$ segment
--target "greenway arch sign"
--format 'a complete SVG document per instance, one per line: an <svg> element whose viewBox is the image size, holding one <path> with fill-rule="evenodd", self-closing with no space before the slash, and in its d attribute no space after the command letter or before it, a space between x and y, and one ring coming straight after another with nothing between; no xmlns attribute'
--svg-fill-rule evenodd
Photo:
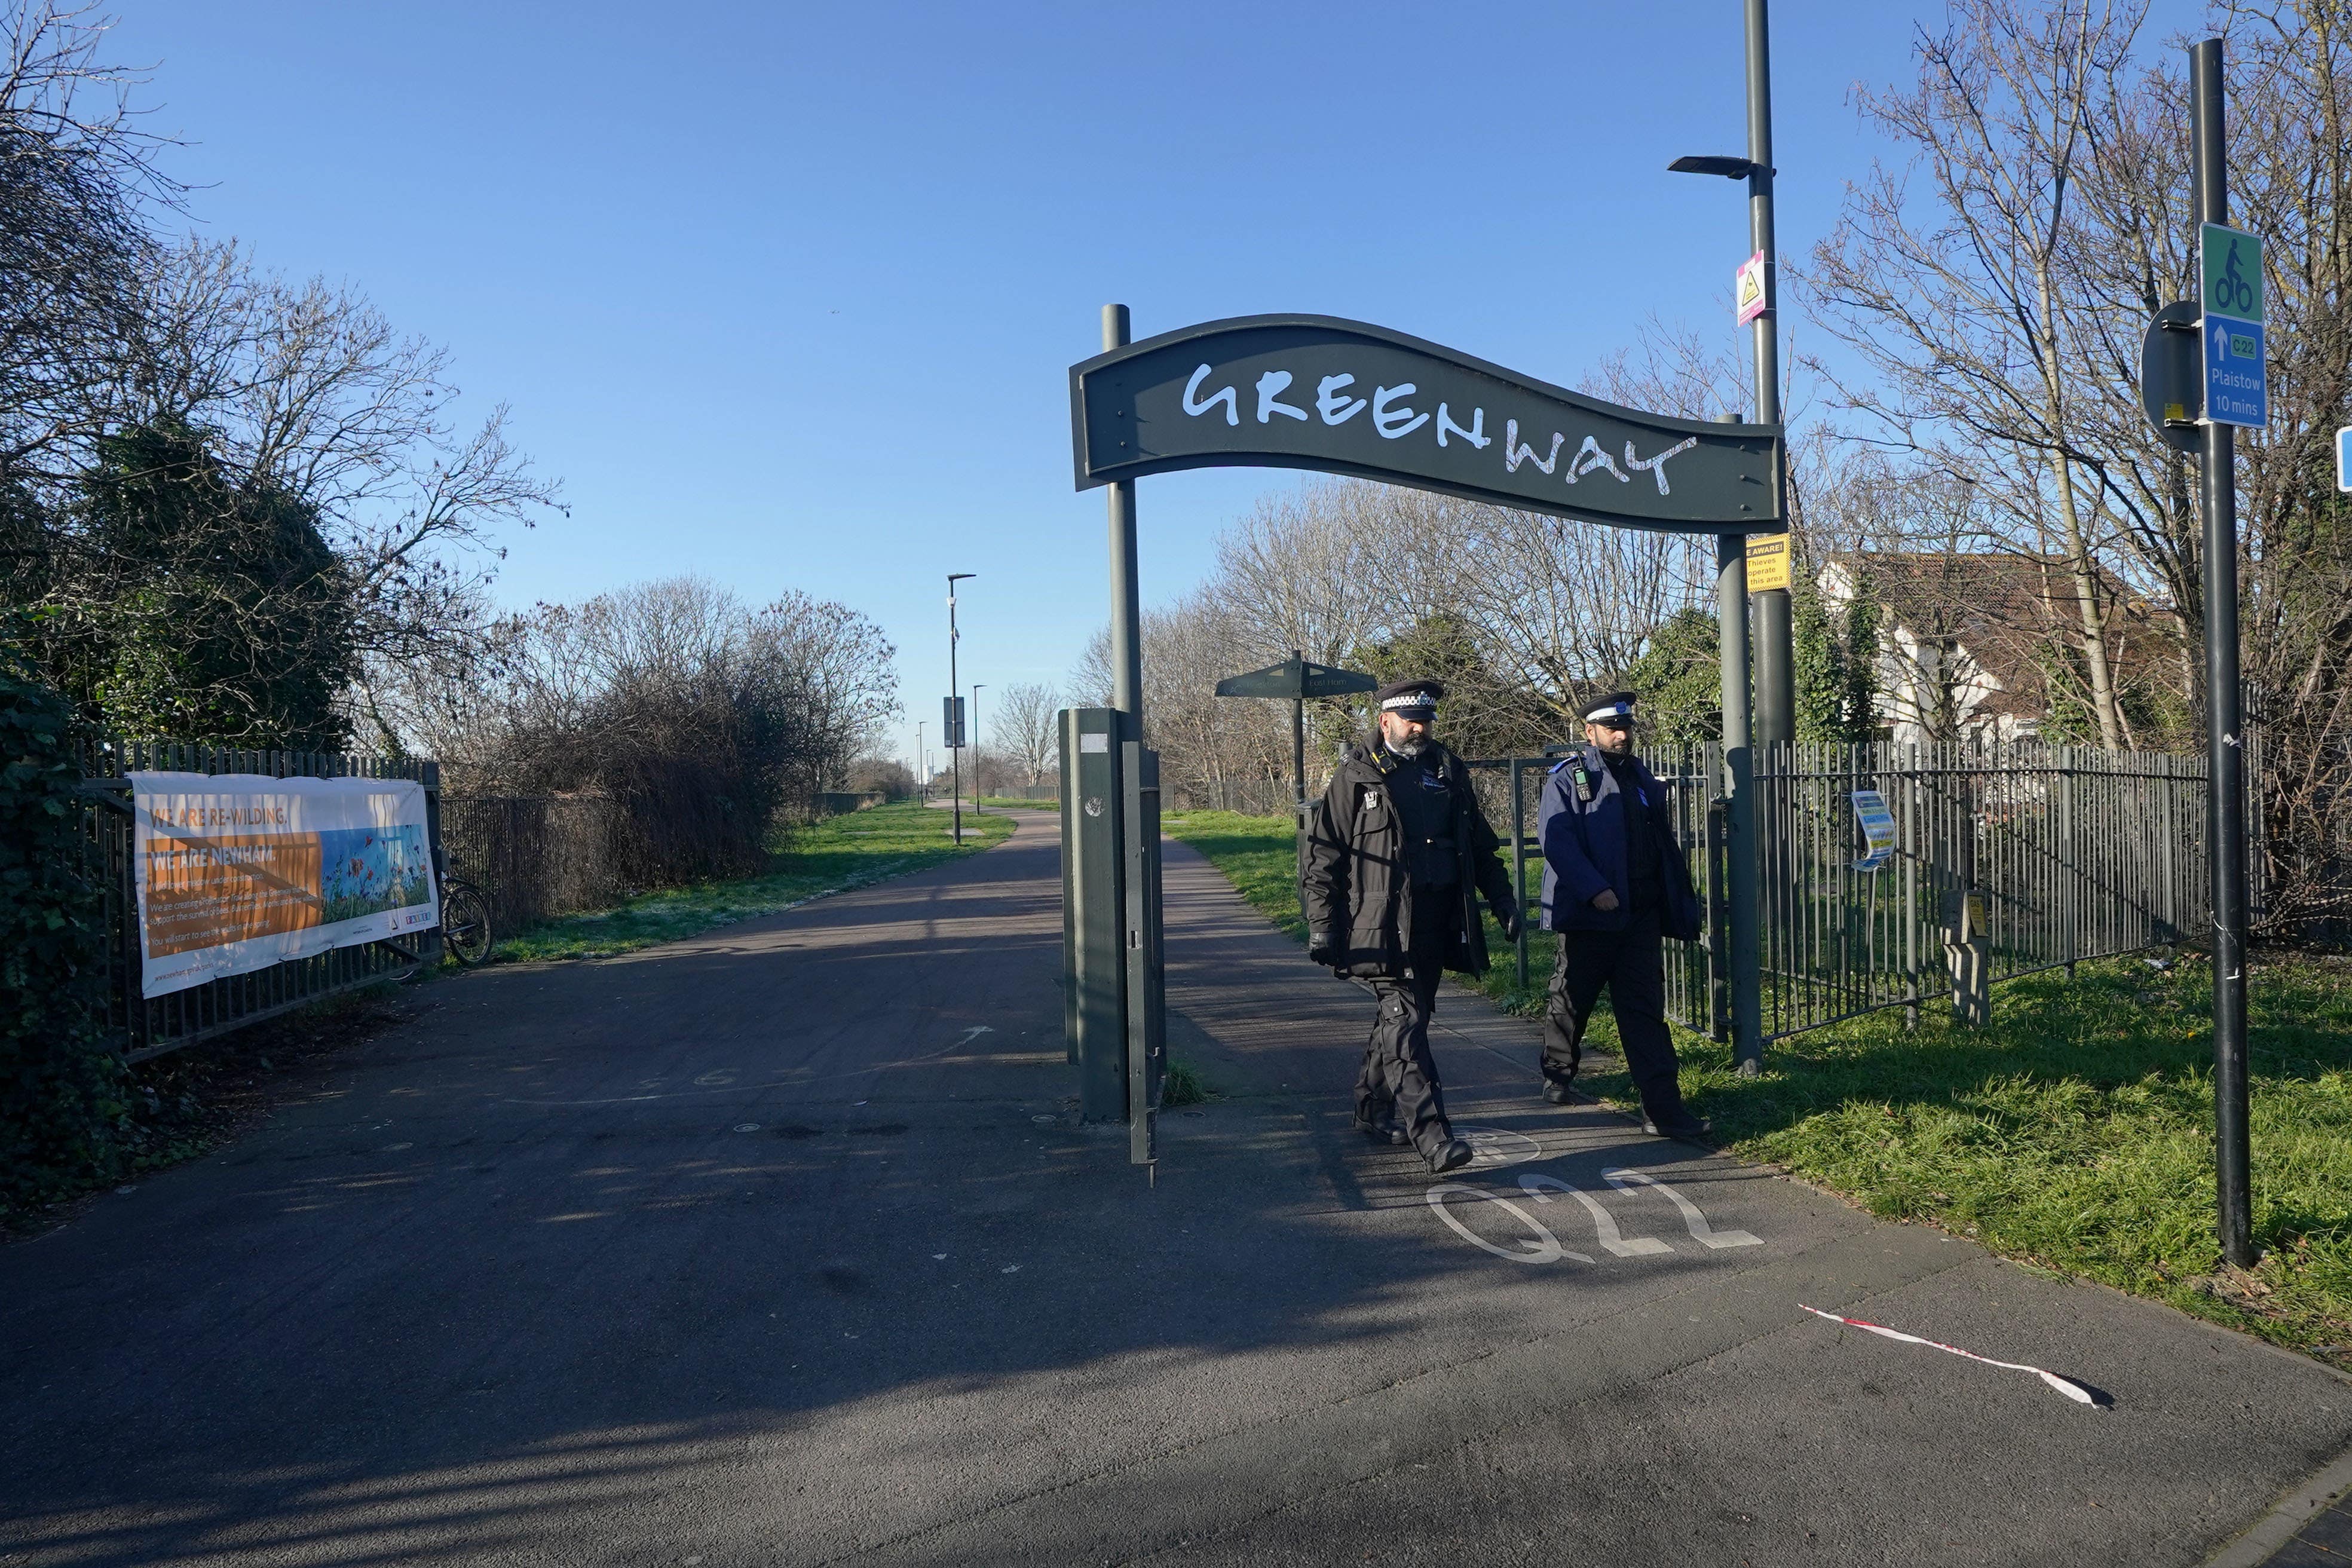
<svg viewBox="0 0 2352 1568"><path fill-rule="evenodd" d="M1081 362L1069 371L1077 489L1202 467L1274 466L1343 474L1611 526L1695 533L1728 534L1782 531L1781 426L1703 422L1629 409L1582 395L1436 344L1365 323L1322 316L1281 314L1227 319L1162 333Z"/></svg>

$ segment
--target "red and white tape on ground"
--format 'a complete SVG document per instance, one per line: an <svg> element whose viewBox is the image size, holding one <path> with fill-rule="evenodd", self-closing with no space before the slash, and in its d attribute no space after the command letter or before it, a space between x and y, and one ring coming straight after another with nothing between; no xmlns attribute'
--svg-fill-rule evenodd
<svg viewBox="0 0 2352 1568"><path fill-rule="evenodd" d="M2074 1401L2095 1409L2105 1407L2090 1389L2070 1379L2034 1366L1995 1360L1952 1345L1909 1334L1881 1325L1815 1309L1800 1303L1801 1309L1817 1316L1897 1342L1931 1347L1963 1358L1999 1368L2032 1373L2047 1385Z"/></svg>

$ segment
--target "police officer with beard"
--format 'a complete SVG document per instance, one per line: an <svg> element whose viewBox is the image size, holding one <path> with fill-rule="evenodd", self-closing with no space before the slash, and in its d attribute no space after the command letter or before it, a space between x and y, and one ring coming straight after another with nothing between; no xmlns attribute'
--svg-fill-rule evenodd
<svg viewBox="0 0 2352 1568"><path fill-rule="evenodd" d="M1624 1056L1644 1110L1644 1130L1655 1135L1689 1139L1708 1131L1710 1124L1686 1109L1679 1090L1677 1058L1664 1016L1663 939L1696 940L1701 930L1701 910L1675 834L1664 788L1633 752L1634 693L1619 691L1602 699L1585 713L1586 744L1557 765L1547 782L1538 816L1538 833L1545 861L1541 902L1542 925L1562 935L1549 987L1542 1064L1545 1099L1565 1104L1580 1059L1582 1037L1601 990L1608 988Z"/></svg>
<svg viewBox="0 0 2352 1568"><path fill-rule="evenodd" d="M1379 689L1379 735L1349 748L1312 814L1303 879L1313 961L1370 982L1379 1003L1356 1092L1355 1129L1377 1140L1413 1146L1435 1173L1455 1169L1474 1157L1471 1146L1452 1133L1427 1034L1443 970L1483 973L1488 963L1474 895L1481 892L1508 937L1516 938L1519 913L1495 835L1482 813L1462 762L1429 734L1444 686L1417 679Z"/></svg>

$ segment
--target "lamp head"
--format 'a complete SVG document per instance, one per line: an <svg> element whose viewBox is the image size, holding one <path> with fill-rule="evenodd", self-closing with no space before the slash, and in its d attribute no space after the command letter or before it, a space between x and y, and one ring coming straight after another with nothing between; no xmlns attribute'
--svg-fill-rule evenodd
<svg viewBox="0 0 2352 1568"><path fill-rule="evenodd" d="M1750 178L1758 174L1771 174L1777 172L1746 158L1724 155L1685 155L1669 163L1669 172L1718 175L1735 180Z"/></svg>

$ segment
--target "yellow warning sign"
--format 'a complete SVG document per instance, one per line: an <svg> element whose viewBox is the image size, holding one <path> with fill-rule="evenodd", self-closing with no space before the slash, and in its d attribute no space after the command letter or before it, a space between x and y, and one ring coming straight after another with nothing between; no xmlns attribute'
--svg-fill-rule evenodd
<svg viewBox="0 0 2352 1568"><path fill-rule="evenodd" d="M1748 535L1745 546L1748 591L1755 593L1776 589L1785 590L1790 587L1790 534Z"/></svg>

